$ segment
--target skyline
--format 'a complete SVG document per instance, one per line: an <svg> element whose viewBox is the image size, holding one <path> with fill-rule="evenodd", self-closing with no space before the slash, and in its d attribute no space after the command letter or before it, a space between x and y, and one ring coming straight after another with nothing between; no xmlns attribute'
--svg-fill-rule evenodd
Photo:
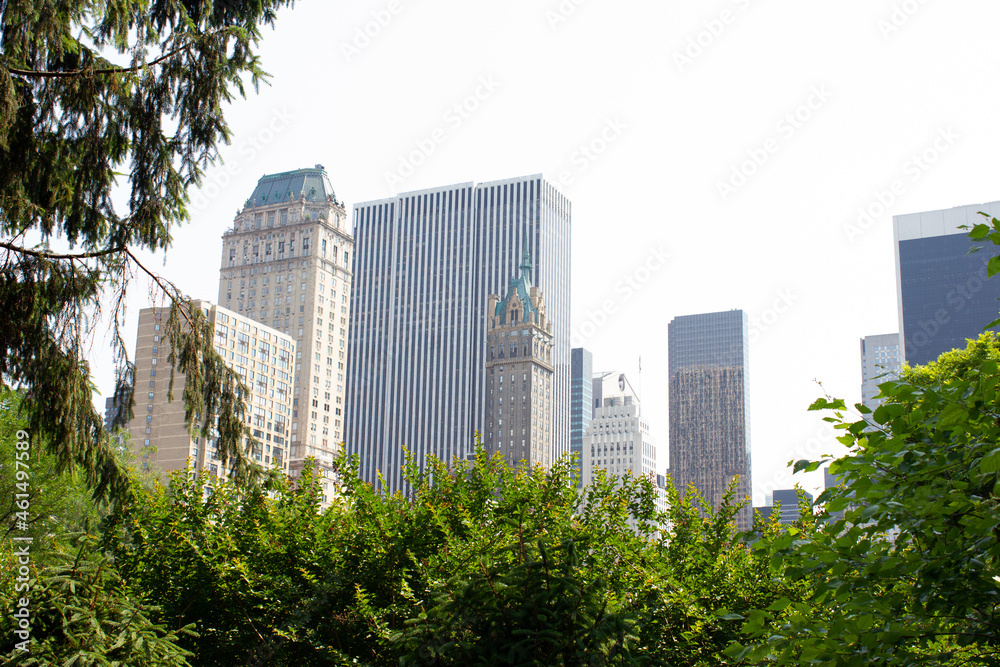
<svg viewBox="0 0 1000 667"><path fill-rule="evenodd" d="M199 266L216 266L219 246L195 240L220 236L261 175L323 163L346 206L400 192L542 172L573 202L573 330L593 332L574 342L594 352L594 368L635 372L642 355L642 400L665 468L667 440L665 325L674 316L741 308L751 320L750 356L755 505L769 479L775 488L790 488L787 460L839 451L819 415L805 408L824 392L860 402L861 371L856 354L861 336L897 331L891 216L998 200L994 156L1000 136L991 112L999 98L1000 53L988 28L1000 17L1000 8L985 2L922 5L897 26L891 22L896 0L817 7L785 2L724 2L713 8L697 3L564 3L574 11L563 15L559 3L510 2L501 7L401 0L393 13L383 1L332 5L305 2L279 12L275 31L265 31L261 58L273 85L226 109L234 139L192 200L192 223L177 230L164 267L161 256L144 258L193 296L209 298ZM361 46L354 39L383 10L392 17ZM701 39L701 52L681 67L673 57ZM94 365L102 395L109 393L111 370ZM136 288L130 320L149 300ZM402 177L391 191L385 174ZM719 183L735 188L723 201ZM107 341L97 334L94 358ZM345 56L344 43L360 51Z"/></svg>

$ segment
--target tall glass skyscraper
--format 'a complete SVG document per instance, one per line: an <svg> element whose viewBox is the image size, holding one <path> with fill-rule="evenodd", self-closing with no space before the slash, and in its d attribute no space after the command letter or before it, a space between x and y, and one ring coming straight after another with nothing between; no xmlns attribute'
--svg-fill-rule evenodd
<svg viewBox="0 0 1000 667"><path fill-rule="evenodd" d="M571 353L571 392L570 415L570 433L571 453L575 458L580 484L582 484L582 465L583 455L582 448L583 440L592 419L594 411L593 398L593 354L585 348L572 348Z"/></svg>
<svg viewBox="0 0 1000 667"><path fill-rule="evenodd" d="M526 248L534 263L535 284L544 292L548 319L553 325L555 379L552 404L553 444L557 457L569 451L570 345L569 341L571 202L539 175L480 184L468 183L400 194L392 198L357 204L354 210L355 256L348 362L345 440L347 451L360 454L362 478L389 492L404 489L401 471L406 450L422 465L428 454L446 461L467 457L485 424L485 359L488 295L504 293Z"/></svg>
<svg viewBox="0 0 1000 667"><path fill-rule="evenodd" d="M748 317L741 309L721 312L677 317L668 324L669 400L669 473L675 485L682 492L693 483L713 510L717 509L731 480L738 475L737 501L747 501L737 518L738 527L744 531L752 525L752 509L749 499L751 488L751 463L749 406L746 388L748 379Z"/></svg>
<svg viewBox="0 0 1000 667"><path fill-rule="evenodd" d="M894 216L897 286L900 332L906 362L912 365L924 364L934 360L942 353L957 348L965 348L967 339L978 337L985 325L998 318L1000 279L987 279L987 261L998 254L996 246L988 243L974 243L959 226L971 226L986 222L980 211L1000 218L1000 201L949 209ZM969 255L969 250L976 245L983 246L982 251Z"/></svg>

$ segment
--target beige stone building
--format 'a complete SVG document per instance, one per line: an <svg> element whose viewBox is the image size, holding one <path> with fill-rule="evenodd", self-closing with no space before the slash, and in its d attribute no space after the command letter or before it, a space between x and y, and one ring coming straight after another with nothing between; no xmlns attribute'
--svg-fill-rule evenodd
<svg viewBox="0 0 1000 667"><path fill-rule="evenodd" d="M250 456L265 468L289 469L289 430L292 413L291 385L294 344L290 337L238 314L205 301L194 301L192 306L202 309L214 328L215 349L241 377L251 391L246 411L247 421L255 443ZM173 393L176 400L167 400L170 381L169 344L163 335L169 311L165 308L147 308L140 312L135 355L134 416L128 426L133 445L145 462L154 465L164 472L191 467L196 470L206 470L217 476L225 476L226 472L216 454L216 438L191 437L184 419L183 393L185 379L182 373L175 373Z"/></svg>
<svg viewBox="0 0 1000 667"><path fill-rule="evenodd" d="M294 476L299 472L306 457L314 457L326 471L343 438L345 376L354 240L349 231L344 205L336 197L325 170L319 165L311 168L263 176L223 237L218 303L241 315L286 333L295 343L290 430L290 472Z"/></svg>
<svg viewBox="0 0 1000 667"><path fill-rule="evenodd" d="M520 267L520 274L512 280L505 296L490 295L488 309L486 378L487 384L487 414L484 444L490 455L499 451L511 465L518 465L551 467L556 453L553 446L553 328L547 317L543 297L538 287L532 285L531 276L532 266L529 255L525 250Z"/></svg>

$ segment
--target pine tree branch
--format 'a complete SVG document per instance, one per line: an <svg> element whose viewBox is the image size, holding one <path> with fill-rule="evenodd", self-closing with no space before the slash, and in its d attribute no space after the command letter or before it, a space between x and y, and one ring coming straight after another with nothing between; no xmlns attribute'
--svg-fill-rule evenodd
<svg viewBox="0 0 1000 667"><path fill-rule="evenodd" d="M82 69L67 71L41 71L13 68L3 65L10 74L14 75L41 78L67 78L86 74L99 75L133 73L159 64L179 53L186 47L179 47L147 63L130 67L119 67L95 69L94 70Z"/></svg>
<svg viewBox="0 0 1000 667"><path fill-rule="evenodd" d="M160 277L142 264L127 246L115 247L103 250L86 253L53 253L45 251L37 251L18 246L11 243L0 241L0 248L35 257L53 260L70 260L71 263L78 260L102 257L121 252L128 256L141 270L147 274L168 297L175 303L179 300L175 294L176 290L172 290L164 284ZM181 308L181 313L190 326L191 321L187 313Z"/></svg>
<svg viewBox="0 0 1000 667"><path fill-rule="evenodd" d="M86 253L71 253L67 254L33 250L18 246L12 243L0 241L0 247L18 253L44 259L61 260L67 259L71 260L101 257L120 252L127 251L127 247L115 247L103 250Z"/></svg>
<svg viewBox="0 0 1000 667"><path fill-rule="evenodd" d="M128 247L124 247L122 250L141 270L147 274L168 297L177 305L180 300L175 289L171 290L172 286L165 285L159 276L148 269L138 260ZM187 312L182 307L178 310L184 318L190 328L193 330L193 324Z"/></svg>

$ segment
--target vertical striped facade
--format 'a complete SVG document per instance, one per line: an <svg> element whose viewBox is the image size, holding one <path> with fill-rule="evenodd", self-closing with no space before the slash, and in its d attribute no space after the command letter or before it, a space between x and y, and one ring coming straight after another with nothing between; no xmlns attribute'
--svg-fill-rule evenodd
<svg viewBox="0 0 1000 667"><path fill-rule="evenodd" d="M555 380L553 402L554 448L559 456L569 450L570 322L570 201L539 175L480 184L467 183L406 193L387 199L357 204L354 210L355 257L349 340L345 438L347 451L360 454L362 478L389 492L404 489L401 471L407 449L421 465L429 454L448 462L466 457L472 451L475 434L485 428L485 364L488 295L504 293L526 246L535 263L534 276L545 297L549 319L553 323Z"/></svg>

